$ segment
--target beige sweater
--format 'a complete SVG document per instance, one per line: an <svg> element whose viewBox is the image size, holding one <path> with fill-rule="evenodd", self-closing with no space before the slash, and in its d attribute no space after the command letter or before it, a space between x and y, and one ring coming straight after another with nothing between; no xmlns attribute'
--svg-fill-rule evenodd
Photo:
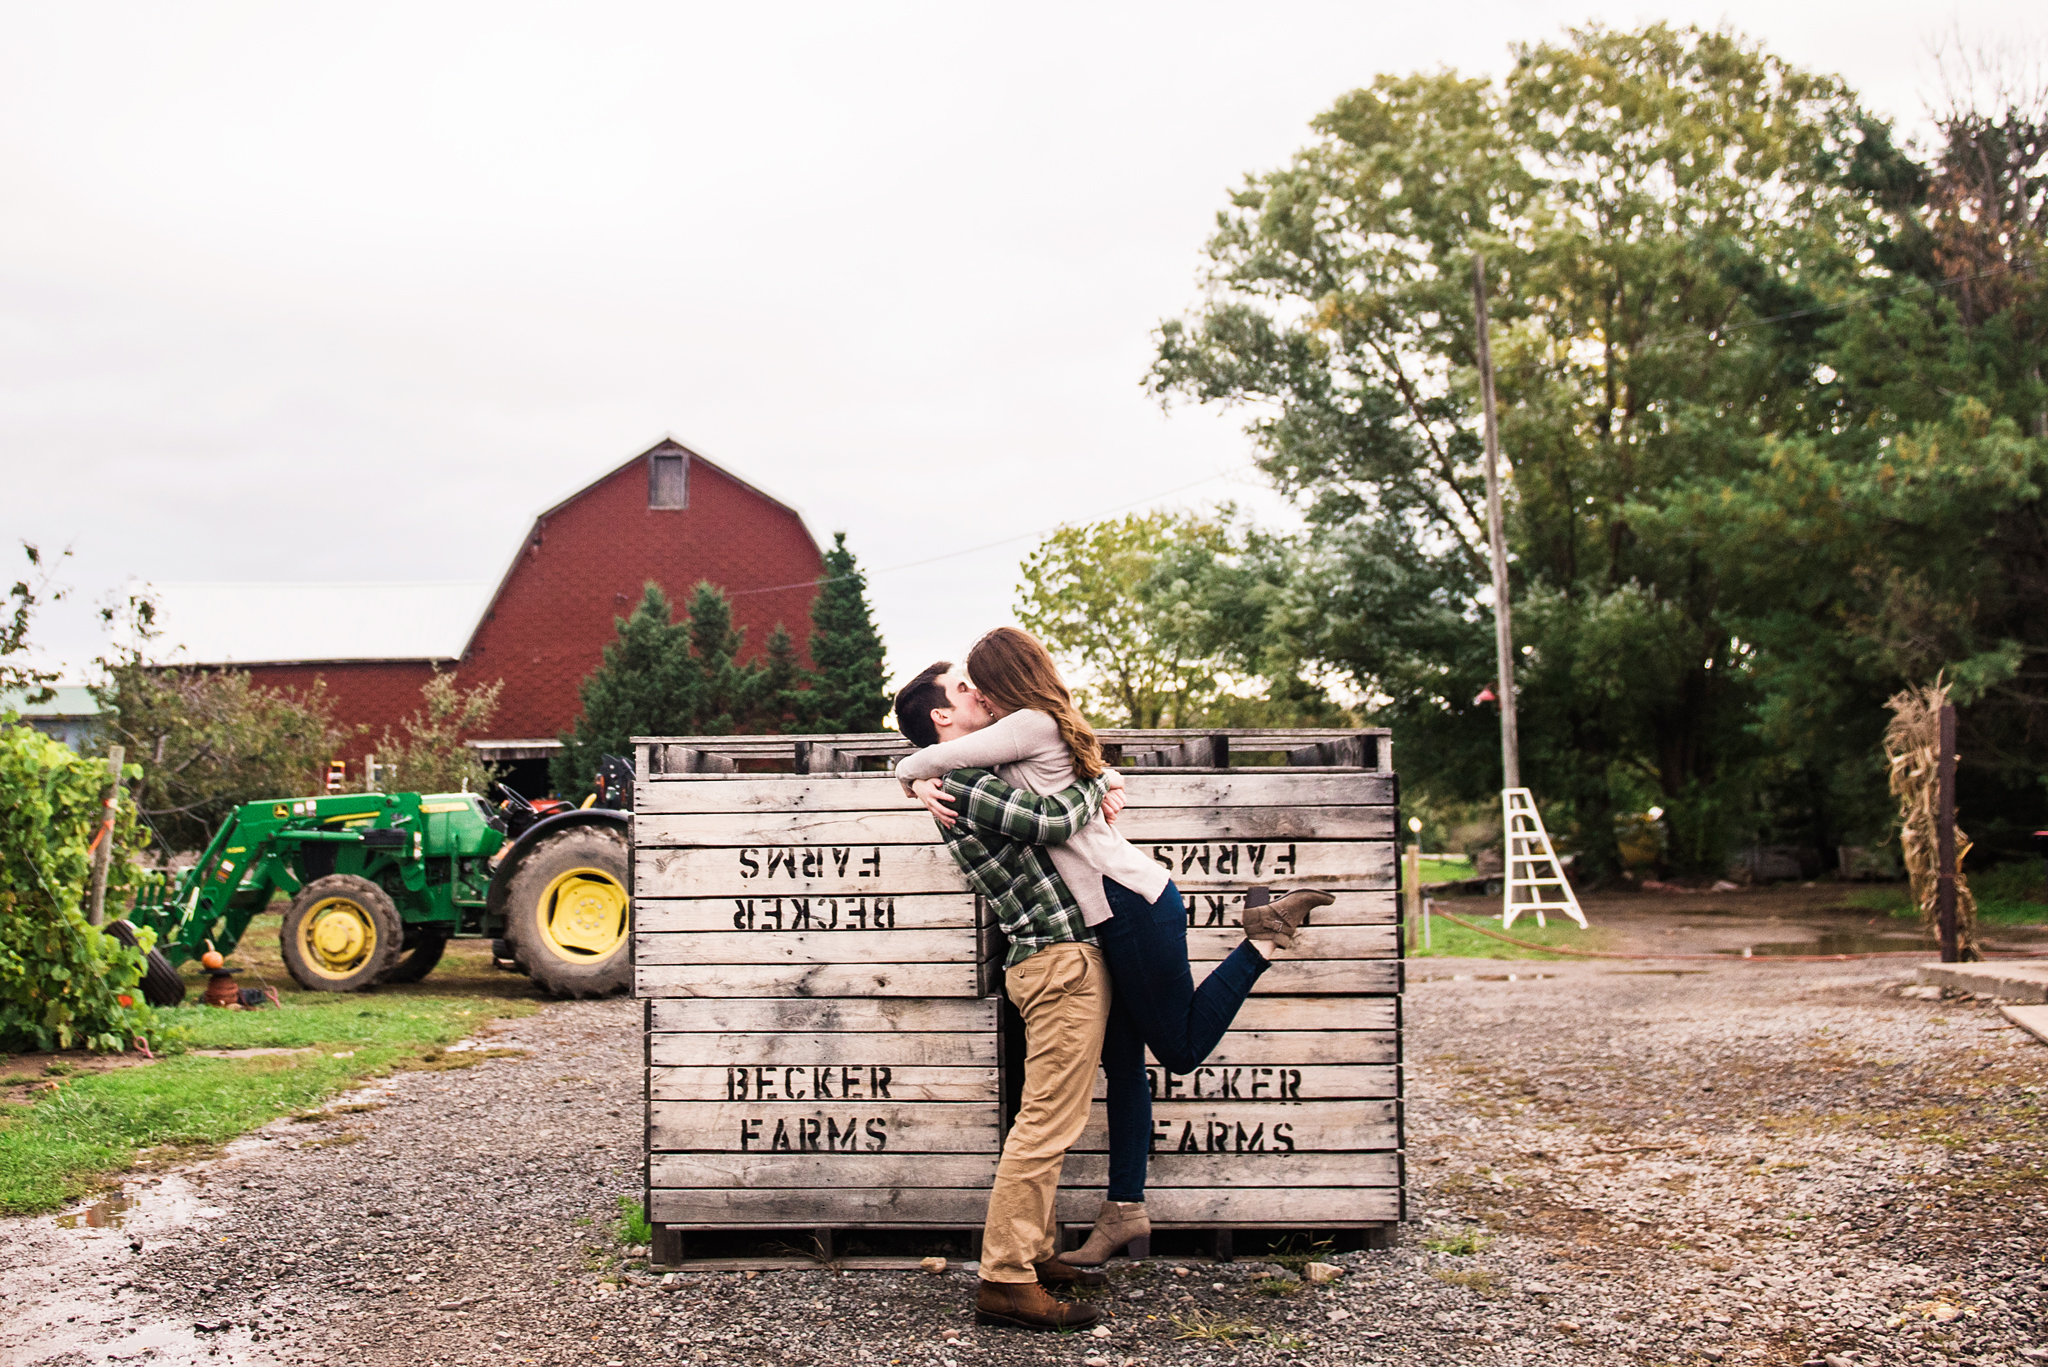
<svg viewBox="0 0 2048 1367"><path fill-rule="evenodd" d="M1024 710L1013 713L970 735L924 748L897 762L895 773L904 783L941 776L958 768L990 768L1009 785L1043 796L1059 792L1076 782L1071 756L1053 718L1043 712ZM1093 927L1113 915L1100 881L1106 877L1150 901L1156 901L1170 881L1166 868L1140 853L1100 814L1065 844L1046 847L1055 868L1081 908L1085 923Z"/></svg>

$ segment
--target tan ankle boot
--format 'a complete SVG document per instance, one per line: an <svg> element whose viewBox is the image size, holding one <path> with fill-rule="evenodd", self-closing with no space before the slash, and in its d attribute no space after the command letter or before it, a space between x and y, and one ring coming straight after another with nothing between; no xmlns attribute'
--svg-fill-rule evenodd
<svg viewBox="0 0 2048 1367"><path fill-rule="evenodd" d="M977 1323L985 1325L1000 1324L1035 1330L1069 1330L1087 1328L1100 1320L1102 1311L1092 1305L1055 1299L1036 1281L1024 1283L995 1282L983 1279L980 1283L975 1305Z"/></svg>
<svg viewBox="0 0 2048 1367"><path fill-rule="evenodd" d="M1330 904L1335 900L1329 894L1312 890L1299 890L1285 895L1278 900L1265 905L1247 904L1243 916L1243 926L1247 939L1268 940L1280 949L1293 949L1294 935L1306 922L1309 914L1314 908Z"/></svg>
<svg viewBox="0 0 2048 1367"><path fill-rule="evenodd" d="M1122 1203L1104 1200L1090 1236L1081 1248L1064 1255L1064 1261L1073 1267L1099 1267L1120 1249L1131 1259L1143 1259L1149 1255L1150 1222L1143 1203Z"/></svg>

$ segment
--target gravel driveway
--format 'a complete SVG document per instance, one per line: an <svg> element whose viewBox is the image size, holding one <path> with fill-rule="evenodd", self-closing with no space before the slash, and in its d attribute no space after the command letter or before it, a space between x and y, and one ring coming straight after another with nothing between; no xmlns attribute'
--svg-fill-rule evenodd
<svg viewBox="0 0 2048 1367"><path fill-rule="evenodd" d="M619 1198L638 1196L640 1053L635 1002L565 1003L499 1027L478 1044L529 1051L453 1072L401 1074L330 1108L328 1120L273 1125L209 1165L132 1187L139 1203L122 1229L57 1229L49 1219L0 1221L11 1270L0 1286L0 1365L130 1362L449 1364L769 1363L937 1367L1017 1363L1329 1362L1785 1363L2012 1362L2048 1360L2042 1300L2048 1237L2048 1132L2040 1111L2048 1051L1979 1003L1902 998L1897 963L1657 965L1424 961L1411 964L1408 1022L1410 1223L1394 1251L1334 1255L1343 1277L1315 1286L1272 1264L1151 1263L1114 1272L1107 1336L1049 1337L972 1326L972 1272L776 1271L651 1274L637 1269L616 1234Z"/></svg>

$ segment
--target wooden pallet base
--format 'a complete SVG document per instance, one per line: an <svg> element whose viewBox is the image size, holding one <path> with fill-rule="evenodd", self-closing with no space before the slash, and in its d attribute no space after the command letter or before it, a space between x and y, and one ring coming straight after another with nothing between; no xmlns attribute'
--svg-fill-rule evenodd
<svg viewBox="0 0 2048 1367"><path fill-rule="evenodd" d="M649 1264L659 1268L701 1270L765 1270L829 1266L840 1271L900 1271L918 1267L918 1259L899 1257L836 1256L835 1249L850 1240L878 1232L905 1235L929 1234L935 1239L967 1239L973 1257L979 1257L981 1227L906 1226L880 1230L873 1226L851 1229L799 1226L738 1229L654 1225ZM1297 1234L1303 1232L1262 1225L1198 1227L1156 1225L1155 1233L1192 1238L1216 1261L1229 1262L1236 1256L1240 1240L1255 1235ZM710 1235L749 1236L778 1240L793 1247L790 1255L769 1257L689 1256L694 1241ZM1399 1226L1393 1223L1334 1225L1316 1232L1355 1232L1366 1250L1386 1250L1393 1246ZM1089 1226L1065 1224L1058 1233L1061 1250L1076 1248L1086 1239ZM1188 1254L1162 1255L1158 1261L1186 1261Z"/></svg>

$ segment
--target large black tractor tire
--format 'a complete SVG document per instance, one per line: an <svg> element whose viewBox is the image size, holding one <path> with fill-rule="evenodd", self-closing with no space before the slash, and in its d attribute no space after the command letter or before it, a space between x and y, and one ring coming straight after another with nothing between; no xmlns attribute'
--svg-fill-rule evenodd
<svg viewBox="0 0 2048 1367"><path fill-rule="evenodd" d="M389 983L411 983L420 981L427 977L441 959L449 938L436 932L416 932L412 947L404 951L400 959L382 981Z"/></svg>
<svg viewBox="0 0 2048 1367"><path fill-rule="evenodd" d="M376 884L358 876L337 874L319 878L304 886L285 914L281 936L282 957L293 979L310 991L359 992L384 980L398 962L405 933L393 900Z"/></svg>
<svg viewBox="0 0 2048 1367"><path fill-rule="evenodd" d="M521 971L553 995L578 998L606 996L631 988L631 909L627 891L627 846L622 834L591 827L575 827L547 837L526 852L507 889L505 938Z"/></svg>
<svg viewBox="0 0 2048 1367"><path fill-rule="evenodd" d="M167 1007L181 1004L186 994L186 985L177 969L161 951L153 948L147 954L145 971L140 986L144 1000L153 1007ZM108 924L107 931L123 944L132 947L139 943L134 928L126 920L115 920Z"/></svg>

